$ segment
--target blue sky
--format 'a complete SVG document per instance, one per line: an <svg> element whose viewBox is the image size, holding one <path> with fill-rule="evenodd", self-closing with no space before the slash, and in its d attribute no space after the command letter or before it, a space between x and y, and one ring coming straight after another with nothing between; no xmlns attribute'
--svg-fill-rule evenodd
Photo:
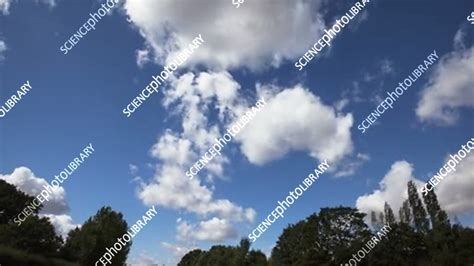
<svg viewBox="0 0 474 266"><path fill-rule="evenodd" d="M0 101L2 105L27 79L33 88L0 122L0 175L5 178L15 176L15 168L27 167L30 180L41 178L49 182L90 142L96 151L64 184L64 200L69 207L70 224L81 224L105 204L123 213L129 224L134 224L153 202L159 213L134 240L130 256L132 260L144 259L142 253L162 263L173 263L182 251L192 247L208 248L217 243L236 244L239 238L245 236L314 168L325 153L311 154L320 142L303 141L297 145L282 133L281 127L289 126L297 138L326 137L344 147L334 158L333 171L325 174L252 246L268 253L284 227L328 206L379 206L383 203L367 196L381 189L379 182L389 175L390 169L413 170L411 174L400 178L400 184L412 179L426 181L443 165L446 155L456 151L474 135L473 116L474 97L473 66L473 26L465 19L474 8L471 1L371 1L360 15L332 40L332 45L300 72L292 65L319 37L320 30L327 28L350 8L352 2L337 1L332 3L308 4L311 8L295 17L283 12L297 4L283 1L255 3L249 0L236 10L229 1L213 5L208 1L186 5L128 0L101 21L66 56L58 49L99 6L98 1L12 1L8 9L0 0L0 40L7 48L0 52ZM230 110L226 119L220 121L215 110L222 103L214 99L201 102L198 112L187 105L186 95L173 96L177 84L187 84L179 77L192 72L197 76L204 72L215 73L222 83L216 89L233 91L232 80L240 85L232 106L239 108L251 106L257 99L256 94L264 93L271 104L264 117L249 124L241 138L224 148L228 163L219 162L223 170L200 176L198 184L212 191L212 200L227 199L237 207L254 209L256 216L239 221L213 211L205 211L201 215L176 203L182 195L177 194L164 196L153 189L164 181L161 169L174 164L151 152L153 145L162 142L167 133L195 144L191 132L184 132L183 121L195 111L208 116L198 129L208 130L213 124L222 130L239 112ZM181 47L199 33L195 29L201 26L206 43L191 58L188 65L179 68L174 79L152 96L128 119L121 111L162 69L165 61L174 50L157 50L171 44ZM356 127L379 103L379 98L391 90L434 50L442 58L412 86L364 135ZM472 226L474 222L472 165L466 164L455 173L467 184L462 191L454 191L456 184L445 179L440 184L440 202L446 206L452 203L448 194L461 194L460 205L448 212L457 215L463 224ZM307 113L302 121L278 121L292 115L293 108L305 104L327 108L338 118L353 116L353 123L339 140L324 132L343 122L337 119L325 121L321 114ZM224 223L222 237L207 236L199 224L215 218ZM283 18L300 18L301 22L279 21L267 14L254 15L272 3L271 11L284 13ZM448 120L441 121L434 115L420 116L416 110L422 100ZM311 31L286 32L283 25L303 23L306 17L312 24ZM299 102L295 92L299 83L307 95L321 100ZM273 145L279 155L274 158L254 140L261 139ZM261 28L242 30L239 26L253 25L259 20L266 22L267 32L259 32ZM178 229L179 225L203 231L200 237ZM164 34L165 21L179 38L173 39ZM189 152L200 157L203 146L193 146ZM137 50L148 54L147 60L137 61ZM385 200L397 202L392 191L384 194ZM168 156L188 156L177 149ZM187 168L196 160L189 159L181 167ZM279 61L271 56L279 53L283 59ZM286 102L281 100L286 94L293 97ZM241 20L220 19L224 15ZM339 176L349 168L350 175ZM174 103L165 107L166 98ZM137 171L130 171L130 165L137 166ZM457 112L451 117L446 110ZM458 72L467 65L472 67Z"/></svg>

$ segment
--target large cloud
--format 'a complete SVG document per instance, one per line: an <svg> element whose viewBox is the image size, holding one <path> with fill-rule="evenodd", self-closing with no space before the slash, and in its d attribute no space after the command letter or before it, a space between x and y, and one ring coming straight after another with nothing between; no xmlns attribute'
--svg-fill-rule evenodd
<svg viewBox="0 0 474 266"><path fill-rule="evenodd" d="M374 190L371 194L367 194L359 197L356 202L356 207L363 212L370 214L371 211L379 212L383 212L384 203L388 202L391 206L396 216L398 216L398 211L404 200L408 199L407 188L407 184L410 180L414 181L418 189L427 182L415 178L413 175L413 166L405 161L397 161L391 167L388 173L382 179L379 184L379 189ZM474 212L474 182L471 181L474 179L474 173L471 168L474 163L474 153L471 152L457 167L456 171L448 174L435 188L440 206L452 216L459 214L470 213ZM440 167L449 159L447 157Z"/></svg>
<svg viewBox="0 0 474 266"><path fill-rule="evenodd" d="M237 137L238 141L242 144L241 149L250 162L261 165L267 162L281 158L291 151L301 151L308 152L310 156L321 161L326 159L331 162L336 162L352 151L352 143L350 129L353 123L352 114L342 115L338 114L333 107L324 104L321 99L299 85L292 88L283 89L278 93L274 93L275 88L260 88L261 92L267 98L265 107Z"/></svg>
<svg viewBox="0 0 474 266"><path fill-rule="evenodd" d="M59 187L54 189L48 201L43 202L44 207L40 212L40 216L44 216L50 218L50 220L55 227L57 233L64 236L72 229L78 226L72 222L72 218L68 215L69 211L69 207L66 198L66 193L63 187ZM17 189L31 196L36 197L44 188L48 183L45 179L35 176L33 172L27 167L18 167L10 175L0 175L0 178L17 187Z"/></svg>
<svg viewBox="0 0 474 266"><path fill-rule="evenodd" d="M453 214L471 213L474 212L474 173L473 169L474 163L474 151L471 151L456 168L456 171L448 174L438 185L435 190L443 207L449 212ZM445 163L448 159L450 158L446 158Z"/></svg>
<svg viewBox="0 0 474 266"><path fill-rule="evenodd" d="M370 214L371 211L379 212L383 212L384 208L384 203L387 202L390 204L396 215L398 215L398 211L404 200L408 198L407 189L407 183L412 180L416 181L417 186L420 188L423 182L415 179L413 175L413 166L405 161L396 161L391 167L387 174L382 179L379 184L380 188L376 190L371 194L367 194L359 197L356 202L356 207L361 211Z"/></svg>
<svg viewBox="0 0 474 266"><path fill-rule="evenodd" d="M459 116L459 108L464 107L474 107L474 49L472 46L470 49L466 49L457 50L443 57L438 63L429 79L427 86L423 90L421 94L421 98L416 109L416 113L420 120L426 122L432 122L441 125L451 125L455 123Z"/></svg>
<svg viewBox="0 0 474 266"><path fill-rule="evenodd" d="M178 78L172 77L170 88L165 91L164 105L171 113L175 113L182 117L181 130L166 130L152 147L150 152L151 156L159 160L154 178L148 183L142 182L139 192L140 199L147 205L155 204L177 210L184 210L190 213L196 214L198 219L204 219L210 216L225 222L225 226L215 227L216 235L233 239L237 235L228 233L236 223L253 221L256 215L254 209L241 207L227 199L215 199L214 194L214 185L205 184L205 180L212 182L214 177L223 177L224 165L228 162L228 158L224 155L216 157L207 166L200 176L191 180L184 175L188 167L210 147L215 138L220 136L219 124L210 124L207 117L214 110L222 122L230 115L233 106L237 105L237 91L241 88L226 71L218 73L202 73L197 77L191 73L185 74ZM201 228L200 232L205 232L206 226L210 223L204 221L196 228ZM198 237L189 236L189 239L201 240L207 238L202 234ZM214 105L218 107L210 108Z"/></svg>
<svg viewBox="0 0 474 266"><path fill-rule="evenodd" d="M170 208L177 209L182 209L196 214L200 217L204 217L211 214L215 214L236 221L253 221L256 212L252 209L244 209L238 206L226 199L213 199L213 191L196 178L191 180L184 175L185 169L180 167L165 165L159 172L153 181L149 184L143 186L138 196L148 205L157 204Z"/></svg>
<svg viewBox="0 0 474 266"><path fill-rule="evenodd" d="M164 92L163 104L168 111L180 119L181 128L165 130L150 150L151 156L158 160L154 177L148 182L141 182L138 196L147 205L157 204L167 208L182 210L195 214L200 221L194 225L184 222L178 229L177 240L200 241L204 240L220 241L237 236L236 224L244 222L252 222L257 214L252 208L244 208L226 199L215 198L214 193L215 188L214 179L226 177L224 170L230 159L225 154L230 147L224 147L222 155L215 157L197 177L191 180L184 174L194 162L212 146L215 138L221 137L226 128L256 102L255 96L247 97L239 85L228 72L202 72L197 75L188 73L170 79L170 85ZM257 86L257 97L263 96L268 103L247 126L235 137L235 142L251 163L260 164L279 159L292 151L303 151L318 160L328 159L335 164L352 150L350 130L352 123L352 114L343 115L336 112L333 107L323 104L320 98L300 86L286 89L270 86ZM261 145L262 139L270 145ZM207 117L214 117L211 122Z"/></svg>
<svg viewBox="0 0 474 266"><path fill-rule="evenodd" d="M176 51L188 45L196 35L202 34L205 42L189 60L192 64L201 63L207 66L222 69L244 66L256 69L269 64L278 65L283 59L293 59L300 56L317 40L320 33L325 27L319 12L321 1L293 0L269 0L247 1L237 10L230 1L214 0L189 1L185 0L127 0L124 6L125 11L132 21L136 25L147 42L147 46L154 51L157 61L161 63L174 57Z"/></svg>

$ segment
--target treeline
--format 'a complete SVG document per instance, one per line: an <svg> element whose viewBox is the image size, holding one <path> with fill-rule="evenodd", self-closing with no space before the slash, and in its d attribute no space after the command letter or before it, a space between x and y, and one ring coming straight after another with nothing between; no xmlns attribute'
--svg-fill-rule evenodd
<svg viewBox="0 0 474 266"><path fill-rule="evenodd" d="M364 222L366 215L353 208L347 207L324 208L303 220L284 229L268 259L261 251L250 249L250 242L246 239L241 240L237 247L216 245L208 251L196 249L185 255L177 265L184 266L235 266L342 265L346 265L356 252L361 249L377 230L385 224L389 224L391 228L387 238L379 242L357 265L441 265L458 266L471 265L474 261L474 230L457 224L452 224L445 211L441 209L434 191L420 198L414 183L408 182L408 198L398 211L397 220L392 209L386 202L384 213L370 213L370 226ZM103 207L80 227L70 231L66 239L55 234L54 228L49 219L38 217L41 206L18 227L12 220L33 198L17 190L16 187L0 179L0 264L4 266L15 265L59 265L63 266L84 265L93 265L127 230L128 226L121 213L114 211L109 207ZM131 244L131 242L113 258L112 265L125 265Z"/></svg>
<svg viewBox="0 0 474 266"><path fill-rule="evenodd" d="M178 266L239 266L243 265L272 266L345 265L371 238L384 224L389 224L392 229L388 234L388 239L384 239L375 246L357 265L377 266L385 265L403 266L408 265L431 266L435 265L464 266L474 264L474 230L450 222L445 211L441 209L435 193L431 191L420 199L414 182L408 182L408 197L398 212L398 220L389 204L385 203L384 213L370 213L370 226L363 221L366 215L353 208L348 207L322 208L319 213L315 213L303 220L284 229L271 253L268 259L259 251L250 251L249 240L243 239L237 247L225 246L213 246L208 252L197 249L186 254L179 262Z"/></svg>
<svg viewBox="0 0 474 266"><path fill-rule="evenodd" d="M122 214L114 211L109 207L103 207L92 217L87 220L81 227L70 231L65 241L61 236L56 235L54 228L48 218L39 218L38 213L43 206L41 206L19 226L12 221L34 198L25 194L3 180L0 180L0 265L7 266L37 265L58 266L93 265L117 239L127 232L127 223L124 219ZM112 265L125 265L131 244L131 241L112 259Z"/></svg>

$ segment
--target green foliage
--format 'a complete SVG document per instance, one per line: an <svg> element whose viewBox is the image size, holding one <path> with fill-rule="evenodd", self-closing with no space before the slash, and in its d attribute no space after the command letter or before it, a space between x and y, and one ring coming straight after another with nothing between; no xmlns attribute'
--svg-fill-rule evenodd
<svg viewBox="0 0 474 266"><path fill-rule="evenodd" d="M373 250L371 250L368 257L364 258L364 262L368 265L423 265L419 263L424 259L427 254L427 249L423 234L417 232L411 227L403 223L398 224L396 223L390 225L391 229L388 235L388 239L384 239L378 243Z"/></svg>
<svg viewBox="0 0 474 266"><path fill-rule="evenodd" d="M46 266L79 266L79 264L73 263L68 262L60 259L50 258L45 257L38 255L34 255L28 252L23 251L15 249L10 247L0 246L0 260L1 264L5 266L14 265L23 265Z"/></svg>
<svg viewBox="0 0 474 266"><path fill-rule="evenodd" d="M0 180L0 224L4 224L13 223L13 218L15 218L34 198L16 189L16 187L12 185L1 179ZM37 214L42 207L42 205L33 211Z"/></svg>
<svg viewBox="0 0 474 266"><path fill-rule="evenodd" d="M67 259L73 261L77 261L84 265L94 265L97 260L106 252L106 248L111 248L118 238L122 237L127 231L127 223L123 218L122 214L114 211L109 207L104 207L99 210L95 216L88 219L81 228L77 228L69 232L66 242L61 251L62 256ZM113 256L112 263L114 265L125 265L126 260L130 249L131 244L130 242Z"/></svg>
<svg viewBox="0 0 474 266"><path fill-rule="evenodd" d="M433 190L429 191L428 191L427 195L423 195L423 199L430 217L431 223L433 228L436 228L446 226L450 223L449 222L446 212L442 210L438 202L437 197Z"/></svg>
<svg viewBox="0 0 474 266"><path fill-rule="evenodd" d="M206 266L210 265L215 266L267 266L267 261L266 257L262 252L258 251L250 250L250 243L248 239L241 239L239 246L235 247L219 245L212 246L209 251L203 251L199 249L196 249L187 253L178 264L178 266Z"/></svg>
<svg viewBox="0 0 474 266"><path fill-rule="evenodd" d="M246 259L246 265L249 266L266 266L267 264L267 259L265 255L265 254L260 251L257 251L253 250L249 252Z"/></svg>
<svg viewBox="0 0 474 266"><path fill-rule="evenodd" d="M223 265L230 266L263 266L267 265L278 266L322 265L326 266L345 265L367 242L380 228L375 227L372 233L364 222L365 214L359 212L355 209L341 206L336 208L322 208L319 213L315 213L303 220L291 225L284 229L272 251L271 258L267 261L264 254L259 251L249 251L249 243L243 240L238 247L222 246L214 246L208 251L194 250L185 255L178 265L185 266ZM389 204L385 204L383 213L379 213L382 221L378 221L376 213L371 214L372 224L389 223L391 228L387 236L382 238L357 265L372 266L388 265L401 266L409 265L426 266L455 266L470 265L474 260L474 230L457 225L451 226L444 211L439 207L435 193L424 199L434 227L429 228L429 222L426 218L426 211L419 198L411 194L411 200L406 200L400 210L400 222L397 221ZM409 194L416 191L416 185L408 184ZM413 220L417 217L417 227Z"/></svg>
<svg viewBox="0 0 474 266"><path fill-rule="evenodd" d="M427 233L429 227L429 223L426 217L426 210L425 210L421 201L418 195L417 189L416 186L413 181L409 181L408 184L408 198L410 206L412 210L412 212L414 223L415 228L417 232Z"/></svg>
<svg viewBox="0 0 474 266"><path fill-rule="evenodd" d="M55 256L63 242L61 237L56 236L53 225L49 221L47 218L40 218L34 215L29 217L23 222L21 226L18 226L14 224L0 225L0 245L6 245L34 254L39 254L47 256Z"/></svg>
<svg viewBox="0 0 474 266"><path fill-rule="evenodd" d="M403 223L407 225L411 225L412 223L412 217L410 207L408 200L405 200L402 205L402 206L399 211L400 223Z"/></svg>
<svg viewBox="0 0 474 266"><path fill-rule="evenodd" d="M384 209L384 214L386 219L386 223L390 225L396 223L395 217L393 211L390 206L387 202L385 202Z"/></svg>
<svg viewBox="0 0 474 266"><path fill-rule="evenodd" d="M127 224L121 213L117 213L109 207L102 207L95 216L88 219L81 228L77 228L69 232L67 240L64 246L62 238L56 235L53 226L48 218L39 218L38 213L42 206L38 208L19 226L12 220L35 198L25 194L3 180L0 180L0 246L4 246L0 251L0 264L5 265L68 265L66 262L51 258L61 257L67 260L80 262L81 265L93 265L115 242L127 232ZM124 265L132 242L129 242L112 260L113 265Z"/></svg>
<svg viewBox="0 0 474 266"><path fill-rule="evenodd" d="M31 215L19 226L11 220L20 213L26 205L30 203L34 198L29 196L18 190L12 185L0 179L0 245L8 246L17 249L33 254L37 254L47 256L55 256L62 243L62 239L55 234L54 227L47 218L39 218L36 214L40 208L36 209L34 214Z"/></svg>
<svg viewBox="0 0 474 266"><path fill-rule="evenodd" d="M279 238L272 252L271 258L273 265L317 265L322 262L328 263L323 265L330 265L339 263L343 263L342 259L346 257L350 257L355 248L361 246L369 236L369 231L367 226L363 221L365 214L359 213L356 209L345 207L338 207L336 208L322 208L319 214L314 214L294 225L289 225L283 232Z"/></svg>
<svg viewBox="0 0 474 266"><path fill-rule="evenodd" d="M199 249L194 249L186 254L181 260L178 264L180 266L191 266L196 265L196 264L199 260L199 259L205 252Z"/></svg>

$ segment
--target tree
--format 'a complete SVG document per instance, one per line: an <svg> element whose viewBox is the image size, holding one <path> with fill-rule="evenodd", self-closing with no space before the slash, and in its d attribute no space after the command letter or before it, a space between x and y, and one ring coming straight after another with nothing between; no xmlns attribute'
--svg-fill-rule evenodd
<svg viewBox="0 0 474 266"><path fill-rule="evenodd" d="M249 240L244 238L244 239L241 240L239 245L237 249L237 252L236 265L245 265L246 257L250 249L250 242Z"/></svg>
<svg viewBox="0 0 474 266"><path fill-rule="evenodd" d="M57 255L57 251L62 244L62 238L56 236L54 228L48 218L39 218L37 214L43 206L41 205L35 209L31 215L19 226L12 220L35 198L20 191L14 186L0 179L0 245L7 246L31 253L52 257Z"/></svg>
<svg viewBox="0 0 474 266"><path fill-rule="evenodd" d="M232 247L220 245L215 245L217 246L212 246L210 250L201 256L196 266L214 265L219 266L237 266L235 262L237 258L237 249Z"/></svg>
<svg viewBox="0 0 474 266"><path fill-rule="evenodd" d="M417 189L416 186L413 181L409 181L408 184L408 198L412 211L414 221L414 225L417 232L427 233L429 227L429 223L426 217L426 212L420 199L418 195Z"/></svg>
<svg viewBox="0 0 474 266"><path fill-rule="evenodd" d="M359 212L355 209L343 206L334 208L322 208L319 214L314 214L302 221L285 229L279 238L276 245L272 251L271 258L273 265L302 265L337 264L342 263L368 239L370 235L367 225L363 221L365 214ZM318 248L316 243L319 243L322 248Z"/></svg>
<svg viewBox="0 0 474 266"><path fill-rule="evenodd" d="M0 180L0 224L6 224L13 223L13 219L20 213L21 213L28 204L33 201L34 197L29 196L26 194L20 191L14 186L1 179ZM37 214L42 207L42 205L34 210L33 209L33 214Z"/></svg>
<svg viewBox="0 0 474 266"><path fill-rule="evenodd" d="M408 200L405 200L402 205L402 206L399 211L400 222L405 224L407 225L411 225L412 223L412 217L410 207Z"/></svg>
<svg viewBox="0 0 474 266"><path fill-rule="evenodd" d="M40 218L36 215L32 215L23 222L21 226L17 226L16 224L0 225L0 244L11 247L34 254L38 254L50 257L56 256L59 249L62 245L63 241L61 237L57 236L53 227L48 218Z"/></svg>
<svg viewBox="0 0 474 266"><path fill-rule="evenodd" d="M395 217L393 211L390 206L386 201L384 207L384 212L386 219L386 223L390 225L392 225L396 223Z"/></svg>
<svg viewBox="0 0 474 266"><path fill-rule="evenodd" d="M248 266L265 266L269 263L267 263L267 259L264 253L260 251L251 250L248 254L247 256L245 265Z"/></svg>
<svg viewBox="0 0 474 266"><path fill-rule="evenodd" d="M378 225L377 222L378 224L377 220L376 213L375 211L371 211L371 225L375 227L376 226Z"/></svg>
<svg viewBox="0 0 474 266"><path fill-rule="evenodd" d="M367 265L428 265L421 263L426 257L427 251L426 243L422 234L417 232L411 227L406 224L390 224L391 229L388 235L388 239L383 239L382 241L378 242L374 249L370 251L369 256L364 259L363 263Z"/></svg>
<svg viewBox="0 0 474 266"><path fill-rule="evenodd" d="M433 189L425 195L423 195L423 199L430 217L431 223L433 228L436 228L442 226L446 226L450 223L449 222L446 212L442 210L438 202L437 197Z"/></svg>
<svg viewBox="0 0 474 266"><path fill-rule="evenodd" d="M237 247L218 245L212 246L209 251L203 251L199 249L196 249L189 252L182 258L178 264L178 266L206 266L210 265L223 266L267 266L267 261L266 256L260 251L250 250L250 241L247 239L242 239Z"/></svg>
<svg viewBox="0 0 474 266"><path fill-rule="evenodd" d="M65 258L73 261L77 261L85 265L94 265L97 260L106 252L106 248L111 248L127 231L127 222L123 219L123 215L114 211L109 207L103 207L98 211L96 215L88 219L81 228L77 228L69 232L66 242L61 252ZM113 256L112 263L114 265L125 265L131 244L131 241Z"/></svg>
<svg viewBox="0 0 474 266"><path fill-rule="evenodd" d="M250 251L250 244L248 240L241 240L239 246L214 246L208 251L194 250L185 255L180 261L179 266L206 266L211 265L224 266L277 266L322 265L326 266L344 264L366 245L369 239L373 238L374 232L370 233L364 221L365 214L359 212L355 209L341 206L334 208L322 208L319 213L315 213L295 224L291 224L284 229L272 251L271 258L267 261L265 255L259 251ZM409 223L411 212L409 201L405 201L399 213L403 213L405 223L388 222L395 219L390 207L387 203L384 208L386 219L391 228L387 235L370 248L368 254L356 265L418 265L422 266L435 265L470 265L474 259L474 230L460 225L438 227L425 232L416 230L414 223ZM438 213L444 210L440 208Z"/></svg>
<svg viewBox="0 0 474 266"><path fill-rule="evenodd" d="M183 256L183 257L178 264L178 266L192 266L199 265L197 264L200 258L205 252L199 249L194 249Z"/></svg>
<svg viewBox="0 0 474 266"><path fill-rule="evenodd" d="M385 220L384 214L385 213L381 212L379 214L379 222L382 226L384 224Z"/></svg>

